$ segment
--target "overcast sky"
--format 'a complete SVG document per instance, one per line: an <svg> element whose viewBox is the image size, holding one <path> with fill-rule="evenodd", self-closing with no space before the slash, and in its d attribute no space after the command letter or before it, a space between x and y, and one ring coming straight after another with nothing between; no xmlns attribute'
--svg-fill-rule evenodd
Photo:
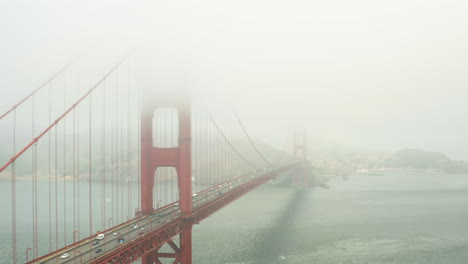
<svg viewBox="0 0 468 264"><path fill-rule="evenodd" d="M311 136L363 148L389 150L410 147L441 151L453 158L468 160L468 110L465 102L468 96L468 0L411 0L377 1L373 0L289 1L244 0L236 1L120 1L113 0L51 1L15 1L0 1L0 110L7 108L12 102L20 99L73 57L86 49L87 54L82 63L82 73L91 75L90 79L104 74L106 68L130 48L138 46L138 61L149 74L170 76L186 80L197 100L215 100L224 105L233 105L254 137L277 143L283 140L290 140L295 129L307 129Z"/></svg>

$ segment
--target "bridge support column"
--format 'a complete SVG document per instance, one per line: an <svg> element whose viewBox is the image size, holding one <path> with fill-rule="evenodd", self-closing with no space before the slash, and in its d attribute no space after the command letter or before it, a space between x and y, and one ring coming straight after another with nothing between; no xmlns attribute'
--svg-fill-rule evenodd
<svg viewBox="0 0 468 264"><path fill-rule="evenodd" d="M191 166L192 162L191 155L191 105L188 96L183 100L165 100L158 102L151 101L143 98L144 100L141 117L141 205L141 213L146 215L151 214L154 210L153 199L154 177L155 172L158 167L172 167L176 169L177 173L179 193L179 206L182 218L188 219L183 231L180 236L180 251L172 241L166 242L174 249L175 253L159 253L156 251L142 257L142 264L147 264L160 263L158 257L168 257L175 256L176 260L174 263L187 264L192 264L192 226L191 222L192 214L192 193ZM154 111L160 107L172 107L177 110L179 122L179 131L178 146L169 148L159 148L153 146L153 121ZM166 102L173 102L169 104Z"/></svg>
<svg viewBox="0 0 468 264"><path fill-rule="evenodd" d="M192 264L192 224L188 224L180 235L180 251L181 249L180 262L182 264Z"/></svg>
<svg viewBox="0 0 468 264"><path fill-rule="evenodd" d="M144 255L141 259L141 263L144 264L151 264L156 263L153 260L153 255Z"/></svg>
<svg viewBox="0 0 468 264"><path fill-rule="evenodd" d="M179 246L178 246L171 240L165 243L170 246L173 251L172 253L163 252L159 252L160 248L154 252L142 258L142 263L149 264L162 264L160 258L170 258L175 260L171 263L178 264L192 264L192 224L188 223L184 228L180 235Z"/></svg>

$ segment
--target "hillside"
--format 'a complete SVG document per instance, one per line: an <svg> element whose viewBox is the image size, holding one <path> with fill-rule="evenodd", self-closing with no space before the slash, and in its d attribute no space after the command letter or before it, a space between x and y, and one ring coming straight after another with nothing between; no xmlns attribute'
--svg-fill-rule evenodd
<svg viewBox="0 0 468 264"><path fill-rule="evenodd" d="M409 169L428 170L432 170L444 172L449 173L468 173L468 163L463 161L455 161L450 159L442 153L438 152L427 152L422 150L414 149L404 149L399 151L383 162L384 167L397 168Z"/></svg>

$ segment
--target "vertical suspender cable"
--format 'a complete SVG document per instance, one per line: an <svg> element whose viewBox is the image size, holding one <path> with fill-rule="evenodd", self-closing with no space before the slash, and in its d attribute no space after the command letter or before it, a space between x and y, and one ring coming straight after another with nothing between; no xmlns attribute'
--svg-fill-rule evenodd
<svg viewBox="0 0 468 264"><path fill-rule="evenodd" d="M153 195L153 205L156 204L156 208L159 208L159 198L157 195L160 193L155 190L159 187L159 185L158 181L160 172L156 167L156 171L154 172L153 179L153 191L152 189ZM153 146L155 143L157 148L159 145L159 138L160 136L159 131L156 130L160 128L158 127L155 128L155 122L152 122L151 131L151 136L153 139ZM155 120L159 120L157 119L158 117L157 116L153 116L153 121Z"/></svg>
<svg viewBox="0 0 468 264"><path fill-rule="evenodd" d="M77 202L76 193L76 162L76 108L73 109L72 122L72 174L72 178L73 184L72 183L73 193L72 191L73 200L73 243L76 242L76 232L77 228L76 223L76 200Z"/></svg>
<svg viewBox="0 0 468 264"><path fill-rule="evenodd" d="M209 144L208 142L209 147L208 152L209 170L210 187L214 185L214 182L212 178L212 172L214 165L214 163L212 159L213 144L212 141L212 127L210 126L208 126L209 133L208 140Z"/></svg>
<svg viewBox="0 0 468 264"><path fill-rule="evenodd" d="M73 243L77 242L76 241L76 236L75 231L77 230L76 221L76 169L76 163L75 165L76 159L76 109L74 109L73 112L73 122L72 143L72 149L73 147L72 154L72 167L73 187Z"/></svg>
<svg viewBox="0 0 468 264"><path fill-rule="evenodd" d="M124 103L124 96L123 89L125 88L121 88L122 90L122 98L120 103L121 107L119 108L120 110L120 115L121 119L120 124L121 135L120 142L120 163L119 161L120 168L121 178L120 176L121 184L121 196L120 194L121 201L121 205L120 203L121 211L120 209L121 215L121 221L124 221L124 213L125 209L124 204L124 176L125 178L124 171L124 167L123 165L124 159L124 110L123 101ZM124 87L124 85L121 86Z"/></svg>
<svg viewBox="0 0 468 264"><path fill-rule="evenodd" d="M35 227L35 237L34 244L36 249L34 253L34 257L37 258L39 254L38 239L38 200L37 202L38 197L37 178L37 143L36 143L33 148L34 154L34 190L35 188L34 195L35 195L34 200L34 219L35 219L34 223Z"/></svg>
<svg viewBox="0 0 468 264"><path fill-rule="evenodd" d="M58 125L56 125L55 128L55 139L54 146L55 150L54 155L55 155L54 160L55 172L54 170L55 176L55 229L56 243L55 245L57 250L58 248L58 234L59 236L58 227L58 179L58 158L57 152L58 148L57 145Z"/></svg>
<svg viewBox="0 0 468 264"><path fill-rule="evenodd" d="M228 162L227 153L228 155L228 149L226 146L224 149L224 154L223 152L224 158L224 171L225 179L228 180L229 178L227 166ZM231 139L229 140L232 141L232 138L230 137L229 122L228 116L226 114L226 120L224 121L227 137Z"/></svg>
<svg viewBox="0 0 468 264"><path fill-rule="evenodd" d="M119 165L120 165L119 161L118 148L119 144L118 137L118 89L118 70L116 73L116 77L115 108L115 131L116 135L115 142L115 155L116 183L116 194L120 194L119 189ZM115 211L116 209L116 214L115 219L116 223L120 223L119 216L119 199L118 195L116 195L116 206Z"/></svg>
<svg viewBox="0 0 468 264"><path fill-rule="evenodd" d="M241 162L240 158L237 157L236 160L237 158L237 175L241 176ZM239 148L241 143L240 134L238 128L236 128L237 142L237 147Z"/></svg>
<svg viewBox="0 0 468 264"><path fill-rule="evenodd" d="M210 166L210 177L211 185L215 185L214 176L214 170L215 166L214 157L214 132L213 134L214 128L212 127L210 127Z"/></svg>
<svg viewBox="0 0 468 264"><path fill-rule="evenodd" d="M131 191L131 158L130 137L131 133L130 126L130 93L130 62L128 62L127 73L127 180L128 178L127 185L127 208L128 206L127 218L131 217L131 196L132 198Z"/></svg>
<svg viewBox="0 0 468 264"><path fill-rule="evenodd" d="M216 166L215 157L215 134L214 132L215 128L213 127L211 127L212 131L211 132L211 161L211 171L212 183L213 185L217 184L216 180L215 179L215 172Z"/></svg>
<svg viewBox="0 0 468 264"><path fill-rule="evenodd" d="M216 167L216 172L215 176L220 184L223 180L223 176L221 173L222 166L223 162L223 159L221 151L221 146L225 144L219 140L219 137L217 133L217 141L216 148L217 156L216 154L217 160ZM222 114L223 113L219 112L218 117L219 118L222 120Z"/></svg>
<svg viewBox="0 0 468 264"><path fill-rule="evenodd" d="M103 88L102 109L102 113L101 132L102 130L101 139L101 166L102 188L102 195L101 210L102 230L107 229L105 228L106 224L106 169L106 136L105 138L106 129L105 131L106 125L106 83L104 80L103 84Z"/></svg>
<svg viewBox="0 0 468 264"><path fill-rule="evenodd" d="M198 143L199 137L199 126L198 113L195 111L193 111L193 119L196 121L194 122L195 128L193 133L192 131L192 133L195 138L196 139L191 141L195 143L194 150L196 151L191 151L195 153L194 158L194 167L196 172L195 175L191 175L193 179L195 176L195 181L192 181L192 185L195 185L195 193L198 193L198 186L197 181L196 181L199 176L199 168L200 168L198 163L199 151L199 147Z"/></svg>
<svg viewBox="0 0 468 264"><path fill-rule="evenodd" d="M170 192L169 188L171 187L170 182L167 180L171 180L170 176L170 171L172 171L172 168L165 168L165 175L166 173L165 180L165 188L166 196L165 194L166 200L166 204L169 204L170 202ZM171 109L167 109L167 119L165 122L167 125L165 129L165 136L167 139L168 145L166 146L171 147L172 147L172 142L170 141L171 135L171 131L168 129L171 122L172 116L170 110Z"/></svg>
<svg viewBox="0 0 468 264"><path fill-rule="evenodd" d="M194 184L195 183L197 187L197 193L200 192L200 188L202 188L200 185L201 181L201 177L205 175L203 175L202 166L202 147L203 143L202 139L202 123L201 116L199 111L197 111L197 131L198 131L196 135L197 136L196 141L198 142L196 147L197 149L197 153L195 159L197 166L197 172Z"/></svg>
<svg viewBox="0 0 468 264"><path fill-rule="evenodd" d="M11 185L11 193L12 215L12 254L13 264L17 264L17 241L16 214L16 168L15 163L12 163L11 168L12 172ZM13 110L13 154L17 153L16 152L16 110L17 109Z"/></svg>
<svg viewBox="0 0 468 264"><path fill-rule="evenodd" d="M220 182L218 175L219 157L218 150L219 144L216 131L215 133L214 131L214 162L213 169L214 167L214 172L213 176L216 184L219 184Z"/></svg>
<svg viewBox="0 0 468 264"><path fill-rule="evenodd" d="M228 173L231 179L232 178L236 176L234 174L233 176L232 170L233 160L231 158L231 151L230 151L226 154L228 154ZM229 133L231 136L231 141L235 142L234 132L233 130L232 121L228 123L229 128L228 126Z"/></svg>
<svg viewBox="0 0 468 264"><path fill-rule="evenodd" d="M156 168L156 170L154 175L153 196L153 201L155 201L158 209L160 206L160 196L159 198L160 191L158 190L160 187L159 180L161 172L161 169ZM153 135L153 139L155 137L156 146L161 148L161 141L160 136L161 138L161 133L159 133L160 127L161 122L156 122L161 119L160 118L160 111L158 111L156 115L153 116L154 123L153 124L157 123L156 129L153 125L152 133ZM157 135L154 135L155 131Z"/></svg>
<svg viewBox="0 0 468 264"><path fill-rule="evenodd" d="M173 173L174 169L171 169L170 172L170 187L171 191L170 198L170 203L174 202L175 201L174 196L174 182ZM171 144L174 144L174 123L175 115L172 115L170 121L170 130L171 128L170 135L170 140Z"/></svg>
<svg viewBox="0 0 468 264"><path fill-rule="evenodd" d="M213 134L214 142L214 167L213 165L214 172L213 176L216 184L219 184L220 182L218 176L218 156L218 150L219 142L217 136L218 136L215 130L214 131L214 136Z"/></svg>
<svg viewBox="0 0 468 264"><path fill-rule="evenodd" d="M168 116L169 112L168 109L164 109L163 114L163 125L162 129L163 135L163 141L164 147L169 147L168 140L167 141L168 135L168 128L167 130ZM163 195L164 205L168 204L167 199L167 190L168 186L167 181L167 175L168 173L167 168L163 168Z"/></svg>
<svg viewBox="0 0 468 264"><path fill-rule="evenodd" d="M219 157L217 166L216 166L218 171L217 173L217 177L220 182L223 182L224 180L224 175L222 175L223 158L221 146L222 147L226 143L221 144L220 142L218 145L217 143L217 149L218 153L217 157ZM222 122L223 116L222 111L221 113L220 111L219 117L221 120Z"/></svg>
<svg viewBox="0 0 468 264"><path fill-rule="evenodd" d="M220 150L221 161L220 162L220 172L221 178L223 182L227 180L226 177L225 173L224 175L225 156L225 151L228 147L226 143L223 144L219 146ZM223 131L226 131L227 133L226 129L225 124L226 126L226 119L227 117L225 113L221 113L221 123L223 127ZM228 135L226 132L226 137L228 137Z"/></svg>
<svg viewBox="0 0 468 264"><path fill-rule="evenodd" d="M224 170L226 174L226 178L229 179L231 179L231 175L229 173L229 163L230 165L229 154L230 152L228 148L226 148L225 151L225 159ZM226 132L231 141L233 141L233 139L231 131L231 120L233 119L228 119L228 121L226 125Z"/></svg>
<svg viewBox="0 0 468 264"><path fill-rule="evenodd" d="M113 220L115 216L114 213L114 193L115 173L114 146L114 134L115 130L114 128L115 116L113 113L115 100L111 97L109 101L110 101L110 119L111 123L109 127L111 128L110 135L111 151L110 149L111 155L110 154L111 176L111 216L112 217L108 218ZM113 93L112 96L115 96L115 93Z"/></svg>
<svg viewBox="0 0 468 264"><path fill-rule="evenodd" d="M196 135L197 136L196 141L198 142L197 145L197 153L195 159L197 166L197 172L194 184L195 183L197 187L197 193L200 192L200 187L201 189L200 183L202 182L201 180L202 174L204 177L202 169L202 142L202 133L202 122L200 112L197 111L197 131L198 131Z"/></svg>
<svg viewBox="0 0 468 264"><path fill-rule="evenodd" d="M241 173L240 168L240 160L237 156L236 161L237 161L236 164L236 171L238 176L240 176ZM238 131L236 131L237 139L237 143L239 149L240 143L240 139Z"/></svg>
<svg viewBox="0 0 468 264"><path fill-rule="evenodd" d="M73 115L72 142L72 166L73 188L73 243L75 243L77 239L76 235L77 227L77 216L76 212L77 208L76 207L77 200L76 191L77 183L76 162L76 112L76 108L74 108L73 111Z"/></svg>
<svg viewBox="0 0 468 264"><path fill-rule="evenodd" d="M215 154L216 159L215 172L215 176L217 180L218 184L222 182L222 177L221 179L219 170L220 171L222 163L222 157L220 153L221 142L219 140L217 132L216 135L216 142L215 147L216 145L215 151L216 149L216 156Z"/></svg>
<svg viewBox="0 0 468 264"><path fill-rule="evenodd" d="M79 241L81 231L80 218L80 202L81 198L80 193L80 187L81 183L80 178L81 180L80 167L80 117L80 112L81 111L77 110L77 132L78 132L76 137L77 145L77 151L76 149L77 155L77 159L76 163L78 179L77 190L77 198L78 196L77 203L77 223L78 239Z"/></svg>
<svg viewBox="0 0 468 264"><path fill-rule="evenodd" d="M222 144L220 144L220 151L221 159L220 164L221 162L220 168L220 172L221 178L223 182L227 180L226 177L225 173L224 175L225 157L225 151L228 147L226 143ZM226 129L226 121L227 117L226 113L221 113L221 123L223 127L223 131L226 131L226 136L229 140L228 135Z"/></svg>
<svg viewBox="0 0 468 264"><path fill-rule="evenodd" d="M137 154L138 158L137 162L138 172L137 178L138 192L137 201L139 210L141 210L141 198L140 200L141 194L141 187L140 183L141 175L141 134L140 130L141 122L141 94L139 86L136 100L137 102L137 133L138 137L137 144Z"/></svg>
<svg viewBox="0 0 468 264"><path fill-rule="evenodd" d="M36 250L37 252L36 243L36 234L37 236L36 227L36 223L37 219L35 217L36 208L35 207L36 203L35 201L37 197L35 185L35 179L36 181L35 172L36 172L35 167L35 153L34 149L38 145L34 144L33 146L33 150L31 151L32 157L31 162L32 162L31 166L32 170L31 172L32 178L32 222L33 236L32 240L33 246L32 245L33 251L33 255L36 256ZM34 121L35 114L34 116L35 108L35 96L33 96L32 99L32 109L31 113L32 115L31 119L32 135L32 139L34 139L34 132L35 134L34 127Z"/></svg>
<svg viewBox="0 0 468 264"><path fill-rule="evenodd" d="M63 179L62 177L63 183L63 205L64 225L64 246L68 245L67 244L67 217L66 190L66 181L67 183L66 176L66 119L63 119ZM65 82L64 89L64 110L66 110L66 84Z"/></svg>
<svg viewBox="0 0 468 264"><path fill-rule="evenodd" d="M127 194L128 198L127 203L128 207L127 218L132 217L131 212L132 214L132 202L133 200L131 184L132 179L131 175L131 158L130 137L131 133L130 126L130 76L130 61L128 62L127 73L127 180L128 178L127 185Z"/></svg>
<svg viewBox="0 0 468 264"><path fill-rule="evenodd" d="M48 133L48 204L49 224L49 251L52 252L52 218L51 197L51 133ZM49 83L48 100L48 123L51 123L51 83Z"/></svg>
<svg viewBox="0 0 468 264"><path fill-rule="evenodd" d="M231 175L229 173L229 167L228 169L229 161L228 156L229 152L228 148L225 148L225 167L224 172L225 170L226 179L230 179L231 177ZM230 128L231 120L232 119L228 118L225 123L226 128L226 132L229 139L230 137L230 141L234 141L233 140Z"/></svg>
<svg viewBox="0 0 468 264"><path fill-rule="evenodd" d="M160 114L160 123L159 121L160 127L159 131L160 137L160 142L159 140L161 148L166 146L164 141L165 137L164 125L165 117L165 109L161 109ZM161 202L160 201L161 205L165 205L164 190L164 178L165 168L160 168L159 171L159 194Z"/></svg>
<svg viewBox="0 0 468 264"><path fill-rule="evenodd" d="M90 93L89 98L89 145L88 149L89 151L89 157L88 161L89 177L89 215L90 235L94 234L93 233L93 224L92 203L92 166L91 162L92 162L91 158L92 152L92 142L91 144L92 138L92 96Z"/></svg>
<svg viewBox="0 0 468 264"><path fill-rule="evenodd" d="M225 157L224 172L225 170L226 179L230 179L231 177L231 175L229 173L229 155L230 151L229 148L225 148ZM227 118L225 122L226 133L231 142L233 142L233 140L230 128L230 118Z"/></svg>
<svg viewBox="0 0 468 264"><path fill-rule="evenodd" d="M161 202L161 206L166 204L164 195L165 193L165 184L164 180L165 174L165 169L166 168L162 167L159 170L159 193ZM165 137L165 133L164 129L165 127L165 123L164 125L165 119L166 109L162 108L160 112L160 123L159 121L160 127L159 131L160 137L160 146L164 148L166 146Z"/></svg>
<svg viewBox="0 0 468 264"><path fill-rule="evenodd" d="M161 191L160 190L161 186L160 181L161 169L156 168L155 176L155 186L153 186L154 195L152 196L156 197L157 205L158 203L158 209L161 205L161 201L162 197L160 195ZM161 127L161 122L157 122L156 133L156 138L157 146L161 147L161 135L160 131ZM161 120L161 111L159 111L156 117L153 117L157 120Z"/></svg>

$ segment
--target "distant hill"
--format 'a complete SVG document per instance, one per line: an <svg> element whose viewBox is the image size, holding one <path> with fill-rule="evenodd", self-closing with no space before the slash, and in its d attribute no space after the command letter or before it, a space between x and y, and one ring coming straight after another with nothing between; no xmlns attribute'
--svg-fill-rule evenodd
<svg viewBox="0 0 468 264"><path fill-rule="evenodd" d="M453 161L443 154L439 152L427 152L422 150L414 149L404 149L399 151L384 161L384 167L401 168L410 169L433 170L449 173L468 173L468 163L461 161Z"/></svg>

